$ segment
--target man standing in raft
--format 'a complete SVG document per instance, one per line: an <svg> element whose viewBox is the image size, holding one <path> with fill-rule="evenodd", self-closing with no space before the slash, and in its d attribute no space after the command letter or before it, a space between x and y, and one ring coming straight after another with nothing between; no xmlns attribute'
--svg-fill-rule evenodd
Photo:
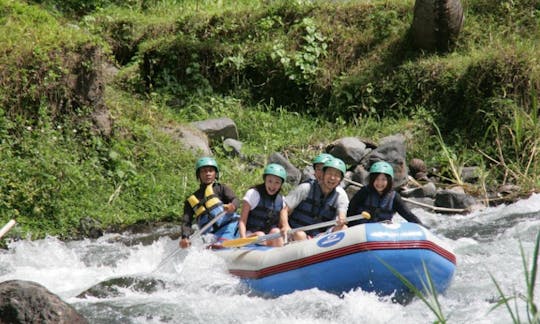
<svg viewBox="0 0 540 324"><path fill-rule="evenodd" d="M328 230L335 231L347 228L346 224L346 216L349 200L345 192L337 189L343 178L346 171L345 163L341 159L335 158L327 159L324 164L322 172L322 181L311 181L303 183L298 186L285 197L286 208L288 213L288 224L284 224L283 233L292 228L296 228L332 220L336 220L336 225L330 229L321 228L307 232L299 231L294 233L294 240L301 240L306 239L308 235L313 237Z"/></svg>
<svg viewBox="0 0 540 324"><path fill-rule="evenodd" d="M183 221L181 239L179 243L181 248L186 248L190 246L189 236L193 233L192 225L197 223L199 230L217 217L219 219L206 231L202 235L210 233L214 234L217 241L232 239L237 236L237 231L239 215L236 212L240 202L231 188L218 182L219 178L219 168L217 163L214 158L208 157L202 157L196 163L195 169L196 176L200 183L200 188L185 200L184 207Z"/></svg>

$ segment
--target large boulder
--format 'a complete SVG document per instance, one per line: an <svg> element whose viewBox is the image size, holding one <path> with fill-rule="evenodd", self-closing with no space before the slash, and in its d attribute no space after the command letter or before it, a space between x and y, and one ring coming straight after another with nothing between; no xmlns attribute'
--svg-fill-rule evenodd
<svg viewBox="0 0 540 324"><path fill-rule="evenodd" d="M355 137L344 137L346 138L341 138L328 145L325 152L327 152L335 157L342 159L345 163L355 165L361 162L364 157L370 152L365 143L364 143L359 139Z"/></svg>
<svg viewBox="0 0 540 324"><path fill-rule="evenodd" d="M193 122L190 124L206 134L211 141L220 141L227 138L238 139L238 132L237 127L233 120L224 116L223 118L211 119L195 122Z"/></svg>
<svg viewBox="0 0 540 324"><path fill-rule="evenodd" d="M394 188L400 187L407 183L408 179L408 168L406 162L406 150L404 137L399 136L391 136L382 140L380 145L376 149L372 150L368 156L364 166L367 171L373 163L380 161L385 161L391 164L394 170L394 175L393 184Z"/></svg>
<svg viewBox="0 0 540 324"><path fill-rule="evenodd" d="M0 283L0 323L6 323L15 324L19 323L64 324L77 324L88 323L88 321L83 317L71 306L63 301L56 295L52 293L40 284L30 281L13 280Z"/></svg>
<svg viewBox="0 0 540 324"><path fill-rule="evenodd" d="M166 126L161 129L164 133L169 135L175 141L179 142L184 147L192 151L194 154L207 156L212 155L209 142L207 135L203 132L193 127L189 126L181 125L176 126Z"/></svg>

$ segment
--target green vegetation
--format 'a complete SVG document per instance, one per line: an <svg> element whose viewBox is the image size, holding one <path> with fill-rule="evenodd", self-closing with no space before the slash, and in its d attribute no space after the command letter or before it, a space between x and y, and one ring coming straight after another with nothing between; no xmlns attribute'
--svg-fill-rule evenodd
<svg viewBox="0 0 540 324"><path fill-rule="evenodd" d="M259 179L266 156L276 151L284 153L300 168L325 144L346 135L375 140L400 132L408 138L408 158L418 157L443 171L441 176L454 183L461 183L459 169L467 164L482 166L482 183L472 190L479 193L509 182L521 186L521 196L538 190L540 183L538 106L539 78L540 6L534 0L463 0L466 22L457 42L448 53L427 53L412 47L410 31L414 0L337 1L123 0L18 1L0 0L0 173L0 224L16 217L19 224L9 235L38 238L48 234L70 239L85 234L78 222L87 217L97 220L103 228L147 221L179 221L184 197L196 187L192 167L197 157L161 129L204 119L228 116L236 122L248 161L229 156L220 142L211 146L224 172L222 180L232 186L239 196ZM110 133L96 127L95 113L103 110L108 112L114 121ZM105 73L111 62L119 69L115 75Z"/></svg>

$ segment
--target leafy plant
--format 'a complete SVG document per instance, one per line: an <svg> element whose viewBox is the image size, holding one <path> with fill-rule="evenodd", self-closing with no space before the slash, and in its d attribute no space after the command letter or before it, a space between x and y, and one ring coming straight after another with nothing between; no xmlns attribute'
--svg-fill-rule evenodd
<svg viewBox="0 0 540 324"><path fill-rule="evenodd" d="M461 172L463 167L463 163L458 155L451 150L451 148L446 145L444 141L440 131L437 125L433 123L433 126L437 133L437 140L443 152L443 157L445 157L448 164L448 168L453 178L449 179L459 185L463 185L464 183L461 176Z"/></svg>
<svg viewBox="0 0 540 324"><path fill-rule="evenodd" d="M540 177L538 176L540 153L538 149L540 142L540 126L538 114L539 108L536 92L532 91L530 98L531 111L528 112L517 106L513 101L508 100L497 102L504 110L509 112L508 117L509 121L502 123L499 118L488 115L492 123L490 129L494 133L495 139L495 152L491 154L484 150L479 150L485 157L495 165L495 169L502 169L503 175L502 179L504 184L510 179L514 182L522 183L527 188L535 188L540 182Z"/></svg>
<svg viewBox="0 0 540 324"><path fill-rule="evenodd" d="M422 301L429 308L432 313L436 316L437 320L435 323L442 324L447 323L447 319L442 310L441 305L438 300L438 294L436 288L429 272L424 262L423 267L426 280L421 279L423 290L420 290L415 286L405 277L401 274L395 269L383 261L379 260L409 289L409 291L412 293Z"/></svg>

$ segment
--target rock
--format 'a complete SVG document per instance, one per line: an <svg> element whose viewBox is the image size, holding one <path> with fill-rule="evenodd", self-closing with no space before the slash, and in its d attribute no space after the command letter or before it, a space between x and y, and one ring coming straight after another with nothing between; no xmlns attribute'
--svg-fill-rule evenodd
<svg viewBox="0 0 540 324"><path fill-rule="evenodd" d="M469 209L478 204L475 198L463 192L461 187L456 189L448 190L449 189L441 190L436 194L435 199L435 206L440 207L458 209Z"/></svg>
<svg viewBox="0 0 540 324"><path fill-rule="evenodd" d="M78 229L81 236L93 239L99 238L99 237L103 236L102 223L94 218L86 216L86 217L81 218L79 221L79 227Z"/></svg>
<svg viewBox="0 0 540 324"><path fill-rule="evenodd" d="M12 280L0 283L0 323L11 323L15 324L19 323L64 324L77 324L88 323L88 321L83 317L70 305L61 300L58 296L52 293L40 284L34 282L18 280Z"/></svg>
<svg viewBox="0 0 540 324"><path fill-rule="evenodd" d="M437 189L434 183L430 182L427 183L421 187L401 191L400 194L404 197L421 198L430 197L428 198L432 198L436 197Z"/></svg>
<svg viewBox="0 0 540 324"><path fill-rule="evenodd" d="M369 170L369 167L374 163L380 161L385 161L389 163L393 166L394 172L393 186L396 188L405 184L408 180L408 168L405 162L406 154L405 144L403 139L400 140L398 136L393 136L391 140L386 140L382 142L382 144L375 149L368 155L366 169Z"/></svg>
<svg viewBox="0 0 540 324"><path fill-rule="evenodd" d="M135 277L119 277L117 278L113 278L100 283L90 288L77 296L79 298L95 297L98 298L105 298L125 296L125 294L121 288L126 288L135 291L149 294L161 290L165 289L165 283L161 280L151 278Z"/></svg>
<svg viewBox="0 0 540 324"><path fill-rule="evenodd" d="M225 149L225 150L234 156L242 156L241 150L242 146L243 143L235 139L229 138L228 138L223 141L223 145Z"/></svg>
<svg viewBox="0 0 540 324"><path fill-rule="evenodd" d="M480 169L480 168L476 166L471 166L473 167L463 167L461 171L461 180L464 182L471 183L475 183L479 179Z"/></svg>
<svg viewBox="0 0 540 324"><path fill-rule="evenodd" d="M224 117L224 118L211 119L192 123L191 124L198 129L206 134L211 141L214 140L221 141L222 139L229 138L237 140L238 138L238 131L236 125L232 119Z"/></svg>
<svg viewBox="0 0 540 324"><path fill-rule="evenodd" d="M201 131L195 128L183 126L178 126L174 127L170 126L166 126L161 128L162 131L170 136L174 140L180 142L182 146L193 151L194 154L202 156L211 156L212 154L207 136Z"/></svg>
<svg viewBox="0 0 540 324"><path fill-rule="evenodd" d="M302 178L302 174L293 164L289 162L287 158L283 157L280 153L274 152L276 153L271 154L268 159L268 163L276 163L281 165L286 169L287 173L287 183L294 185L295 185L299 184Z"/></svg>
<svg viewBox="0 0 540 324"><path fill-rule="evenodd" d="M337 140L327 146L326 151L335 157L342 159L346 164L351 164L355 165L359 163L370 151L370 149L367 149L365 144L359 139L355 137L346 137Z"/></svg>
<svg viewBox="0 0 540 324"><path fill-rule="evenodd" d="M410 161L409 166L409 172L416 180L427 181L429 180L427 176L427 167L424 161L420 159L416 158L415 158Z"/></svg>

